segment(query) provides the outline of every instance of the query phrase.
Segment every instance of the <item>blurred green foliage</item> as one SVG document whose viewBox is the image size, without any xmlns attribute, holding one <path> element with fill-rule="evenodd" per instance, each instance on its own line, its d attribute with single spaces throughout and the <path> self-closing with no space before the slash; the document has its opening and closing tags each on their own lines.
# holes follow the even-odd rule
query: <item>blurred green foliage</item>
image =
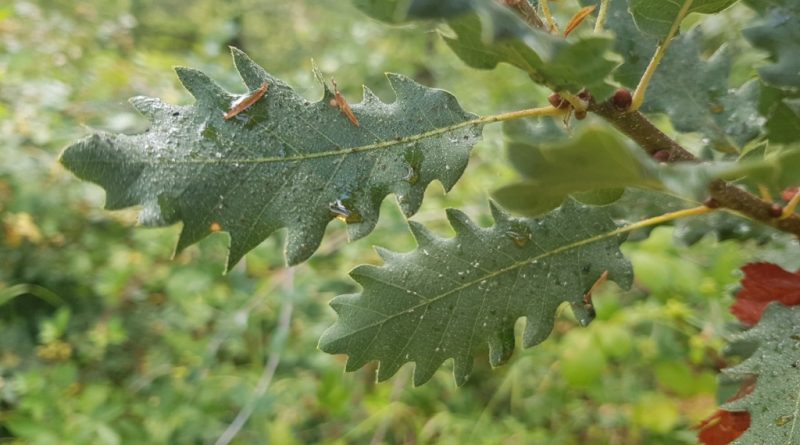
<svg viewBox="0 0 800 445">
<path fill-rule="evenodd" d="M 227 275 L 222 275 L 227 239 L 217 234 L 171 259 L 178 228 L 138 229 L 133 212 L 105 212 L 100 188 L 77 181 L 55 163 L 61 147 L 85 134 L 83 126 L 133 133 L 145 129 L 145 122 L 123 99 L 136 95 L 156 96 L 177 104 L 191 101 L 170 69 L 172 65 L 192 66 L 211 74 L 229 90 L 244 91 L 228 58 L 227 44 L 243 48 L 258 62 L 312 99 L 322 95 L 310 72 L 312 56 L 326 74 L 335 74 L 345 95 L 357 101 L 360 83 L 381 86 L 375 93 L 391 99 L 382 72 L 395 71 L 455 93 L 466 110 L 484 114 L 541 104 L 546 94 L 506 65 L 492 71 L 469 70 L 450 53 L 430 26 L 389 27 L 364 17 L 347 3 L 328 0 L 149 1 L 9 0 L 0 6 L 0 259 L 0 444 L 213 444 L 245 404 L 254 403 L 252 416 L 232 443 L 242 444 L 434 444 L 688 444 L 696 441 L 690 427 L 715 409 L 716 375 L 729 325 L 729 290 L 738 282 L 737 267 L 757 256 L 790 259 L 780 248 L 758 250 L 747 244 L 704 239 L 690 248 L 674 245 L 669 228 L 656 229 L 646 241 L 626 246 L 638 277 L 634 291 L 623 293 L 608 285 L 595 297 L 599 318 L 586 329 L 577 328 L 569 310 L 561 311 L 553 336 L 539 347 L 516 354 L 509 365 L 491 371 L 485 358 L 477 361 L 470 383 L 457 390 L 448 371 L 440 371 L 430 384 L 412 389 L 408 367 L 385 384 L 374 384 L 374 366 L 343 375 L 343 359 L 318 352 L 315 341 L 335 317 L 326 304 L 333 295 L 355 291 L 345 272 L 358 263 L 380 263 L 371 244 L 407 251 L 414 245 L 397 205 L 387 198 L 376 232 L 356 244 L 347 245 L 343 225 L 332 225 L 320 250 L 309 262 L 290 271 L 284 270 L 279 236 L 268 240 Z M 447 197 L 434 184 L 415 219 L 448 233 L 441 208 L 454 205 L 486 221 L 486 192 L 513 177 L 502 153 L 499 128 L 488 128 L 463 179 Z M 253 401 L 254 389 L 271 352 L 280 352 L 280 366 L 266 393 Z M 295 306 L 286 345 L 273 339 L 282 303 Z"/>
</svg>

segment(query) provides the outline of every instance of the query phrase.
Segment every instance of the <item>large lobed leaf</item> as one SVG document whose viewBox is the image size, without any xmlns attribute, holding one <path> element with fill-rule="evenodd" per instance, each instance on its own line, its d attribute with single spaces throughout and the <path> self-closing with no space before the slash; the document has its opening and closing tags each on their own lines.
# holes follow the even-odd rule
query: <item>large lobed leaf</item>
<svg viewBox="0 0 800 445">
<path fill-rule="evenodd" d="M 380 202 L 388 193 L 394 193 L 407 216 L 418 210 L 427 184 L 438 179 L 448 190 L 456 183 L 468 161 L 468 152 L 481 136 L 482 123 L 473 115 L 464 111 L 450 93 L 420 85 L 405 77 L 389 73 L 388 79 L 398 98 L 392 103 L 383 103 L 365 87 L 363 102 L 351 106 L 361 126 L 354 125 L 330 102 L 335 96 L 326 86 L 323 99 L 312 103 L 264 70 L 241 51 L 233 49 L 234 62 L 245 84 L 252 91 L 268 81 L 267 95 L 235 118 L 226 121 L 222 116 L 239 96 L 224 90 L 200 71 L 178 67 L 178 78 L 197 100 L 193 106 L 173 106 L 151 98 L 135 97 L 131 103 L 153 123 L 145 134 L 127 135 L 96 133 L 66 148 L 60 161 L 80 178 L 100 184 L 107 192 L 106 207 L 113 210 L 141 204 L 140 222 L 145 225 L 163 225 L 183 221 L 178 251 L 220 229 L 230 234 L 228 268 L 277 229 L 288 228 L 286 254 L 289 265 L 303 261 L 317 249 L 326 226 L 336 215 L 345 220 L 351 240 L 369 234 L 377 222 Z"/>
<path fill-rule="evenodd" d="M 753 355 L 739 365 L 723 371 L 733 379 L 745 381 L 755 375 L 756 379 L 755 387 L 751 393 L 741 398 L 723 405 L 723 409 L 731 411 L 746 411 L 750 413 L 751 423 L 747 431 L 732 444 L 737 445 L 765 444 L 776 445 L 790 445 L 800 443 L 800 306 L 787 307 L 777 303 L 772 303 L 765 310 L 758 325 L 740 335 L 738 340 L 756 342 L 760 345 Z"/>
<path fill-rule="evenodd" d="M 668 114 L 675 128 L 684 132 L 701 131 L 707 139 L 709 145 L 716 150 L 728 152 L 738 151 L 750 141 L 758 137 L 765 120 L 757 111 L 760 92 L 758 80 L 751 80 L 736 89 L 729 88 L 729 80 L 733 63 L 733 52 L 729 46 L 723 45 L 706 60 L 701 55 L 702 51 L 703 35 L 699 28 L 695 28 L 676 39 L 663 60 L 648 90 L 645 112 L 663 112 Z"/>
<path fill-rule="evenodd" d="M 756 46 L 767 51 L 774 63 L 770 64 L 759 69 L 760 76 L 768 83 L 779 88 L 796 89 L 800 88 L 800 32 L 800 3 L 796 0 L 747 0 L 747 3 L 761 14 L 761 18 L 751 27 L 743 31 L 744 36 Z"/>
<path fill-rule="evenodd" d="M 733 52 L 729 46 L 723 45 L 709 58 L 702 57 L 704 36 L 700 28 L 696 27 L 674 39 L 650 83 L 642 111 L 649 112 L 663 112 L 668 114 L 675 128 L 683 132 L 701 131 L 712 148 L 723 151 L 735 151 L 760 135 L 764 121 L 756 109 L 760 92 L 759 85 L 753 80 L 733 90 L 729 81 L 733 64 Z M 611 0 L 606 24 L 616 35 L 614 50 L 624 58 L 625 63 L 615 71 L 614 78 L 627 87 L 635 89 L 657 46 L 658 38 L 642 34 L 637 28 L 624 0 Z M 594 0 L 581 0 L 584 5 L 594 4 Z"/>
<path fill-rule="evenodd" d="M 372 360 L 379 360 L 378 380 L 386 380 L 405 363 L 415 362 L 414 382 L 417 386 L 427 381 L 445 360 L 453 358 L 456 382 L 461 385 L 467 380 L 476 354 L 488 344 L 490 362 L 494 367 L 505 363 L 513 352 L 515 343 L 514 326 L 518 318 L 527 317 L 522 343 L 527 348 L 543 341 L 552 330 L 556 308 L 563 302 L 570 302 L 581 324 L 591 322 L 592 312 L 583 304 L 582 297 L 604 271 L 624 289 L 632 284 L 632 268 L 618 249 L 625 237 L 603 209 L 587 207 L 568 200 L 562 207 L 536 219 L 513 219 L 492 205 L 495 226 L 488 228 L 478 227 L 458 210 L 448 210 L 447 216 L 457 236 L 449 239 L 439 238 L 417 223 L 411 221 L 411 229 L 418 243 L 418 249 L 408 253 L 379 252 L 386 263 L 380 267 L 368 265 L 355 268 L 350 274 L 363 288 L 362 293 L 339 296 L 330 303 L 340 318 L 321 336 L 320 347 L 324 352 L 348 354 L 347 370 L 355 370 Z"/>
<path fill-rule="evenodd" d="M 607 97 L 614 89 L 607 77 L 619 65 L 619 58 L 610 52 L 613 41 L 608 34 L 574 36 L 569 39 L 530 26 L 509 9 L 492 0 L 390 0 L 386 1 L 366 0 L 353 0 L 355 5 L 373 17 L 396 23 L 414 19 L 441 19 L 446 21 L 456 35 L 445 37 L 445 41 L 462 60 L 473 68 L 492 69 L 500 63 L 508 63 L 526 72 L 534 81 L 557 91 L 577 92 L 583 88 L 588 88 L 598 100 Z"/>
</svg>

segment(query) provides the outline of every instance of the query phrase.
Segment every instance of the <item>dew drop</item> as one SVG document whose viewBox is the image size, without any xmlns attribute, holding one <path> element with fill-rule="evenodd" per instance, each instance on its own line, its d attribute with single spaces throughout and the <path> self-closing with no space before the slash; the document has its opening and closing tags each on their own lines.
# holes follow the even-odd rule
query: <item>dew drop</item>
<svg viewBox="0 0 800 445">
<path fill-rule="evenodd" d="M 413 185 L 419 181 L 421 167 L 424 157 L 422 150 L 417 146 L 415 146 L 404 153 L 404 160 L 408 163 L 407 172 L 403 179 Z"/>
<path fill-rule="evenodd" d="M 789 423 L 794 417 L 793 415 L 784 415 L 775 419 L 774 424 L 777 426 L 782 427 Z"/>
</svg>

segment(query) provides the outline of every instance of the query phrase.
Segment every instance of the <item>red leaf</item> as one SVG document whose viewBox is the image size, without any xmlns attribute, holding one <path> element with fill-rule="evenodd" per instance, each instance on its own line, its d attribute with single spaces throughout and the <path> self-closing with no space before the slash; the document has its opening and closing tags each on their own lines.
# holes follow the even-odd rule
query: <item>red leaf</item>
<svg viewBox="0 0 800 445">
<path fill-rule="evenodd" d="M 791 188 L 787 188 L 783 191 L 781 196 L 783 200 L 787 202 L 791 200 L 796 194 L 800 193 L 800 187 L 789 187 Z"/>
<path fill-rule="evenodd" d="M 750 427 L 751 417 L 749 413 L 745 411 L 739 412 L 734 412 L 718 409 L 716 412 L 704 420 L 698 425 L 695 428 L 700 430 L 698 434 L 699 441 L 705 445 L 726 445 L 732 442 L 744 433 Z M 754 390 L 756 379 L 753 377 L 745 381 L 735 395 L 727 401 L 732 401 L 741 398 L 750 393 Z"/>
<path fill-rule="evenodd" d="M 736 439 L 741 435 L 749 428 L 751 419 L 749 413 L 745 411 L 741 412 L 735 412 L 725 411 L 720 409 L 711 416 L 703 421 L 698 427 L 700 430 L 698 434 L 698 438 L 700 442 L 706 445 L 725 445 L 730 443 Z"/>
<path fill-rule="evenodd" d="M 731 311 L 742 323 L 752 326 L 759 321 L 765 308 L 770 302 L 778 301 L 788 306 L 800 305 L 800 271 L 793 273 L 789 272 L 774 264 L 768 263 L 750 263 L 741 268 L 745 275 L 742 281 L 742 289 L 737 293 L 735 303 L 731 306 Z"/>
</svg>

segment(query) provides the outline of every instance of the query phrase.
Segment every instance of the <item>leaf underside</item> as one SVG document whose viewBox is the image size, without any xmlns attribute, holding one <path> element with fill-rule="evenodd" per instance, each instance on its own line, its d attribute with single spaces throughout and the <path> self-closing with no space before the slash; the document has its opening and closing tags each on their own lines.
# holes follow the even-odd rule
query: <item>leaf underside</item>
<svg viewBox="0 0 800 445">
<path fill-rule="evenodd" d="M 177 248 L 178 252 L 219 229 L 230 235 L 229 268 L 273 232 L 281 228 L 288 228 L 286 255 L 289 265 L 306 260 L 318 247 L 326 226 L 335 216 L 346 221 L 349 238 L 356 239 L 367 235 L 377 223 L 380 203 L 390 192 L 395 194 L 404 213 L 411 216 L 420 206 L 425 188 L 432 180 L 439 180 L 448 191 L 456 183 L 467 163 L 470 149 L 481 138 L 482 124 L 474 115 L 464 111 L 453 96 L 445 91 L 424 87 L 403 76 L 388 73 L 387 77 L 398 98 L 392 103 L 384 103 L 365 87 L 363 102 L 350 105 L 360 124 L 356 126 L 333 105 L 334 93 L 325 85 L 323 98 L 316 103 L 307 100 L 259 66 L 240 50 L 232 49 L 234 62 L 246 86 L 253 92 L 267 81 L 267 95 L 232 119 L 222 117 L 241 96 L 227 92 L 199 70 L 177 68 L 179 79 L 196 100 L 192 106 L 174 106 L 153 98 L 133 97 L 132 104 L 153 123 L 146 133 L 135 135 L 96 133 L 66 148 L 60 161 L 80 178 L 99 184 L 106 189 L 108 210 L 141 205 L 140 223 L 155 226 L 184 222 Z"/>
<path fill-rule="evenodd" d="M 546 127 L 547 124 L 523 122 L 509 122 L 504 125 L 509 161 L 522 176 L 522 181 L 506 185 L 495 191 L 492 195 L 503 207 L 516 213 L 528 216 L 537 215 L 556 208 L 570 195 L 582 202 L 600 204 L 586 200 L 587 192 L 593 197 L 604 195 L 618 198 L 625 187 L 639 186 L 656 188 L 661 185 L 648 170 L 645 159 L 627 146 L 620 135 L 601 126 L 590 124 L 583 127 L 574 137 L 549 141 L 539 136 L 539 127 Z"/>
<path fill-rule="evenodd" d="M 379 266 L 364 265 L 352 270 L 351 275 L 363 288 L 362 293 L 339 296 L 330 303 L 338 315 L 338 321 L 323 334 L 319 345 L 324 352 L 348 354 L 347 371 L 356 370 L 372 360 L 379 360 L 378 380 L 384 380 L 392 376 L 405 363 L 414 362 L 414 385 L 428 381 L 444 361 L 452 357 L 456 382 L 460 385 L 467 381 L 474 357 L 488 345 L 490 364 L 498 367 L 510 358 L 515 346 L 514 324 L 519 317 L 527 317 L 522 341 L 526 348 L 545 340 L 552 330 L 556 308 L 563 302 L 569 302 L 582 325 L 591 321 L 591 312 L 582 302 L 583 296 L 604 271 L 624 289 L 632 283 L 632 268 L 618 249 L 625 237 L 616 231 L 617 227 L 602 208 L 591 208 L 569 200 L 561 207 L 537 219 L 519 219 L 510 217 L 492 205 L 495 225 L 489 228 L 478 227 L 463 213 L 450 209 L 446 214 L 457 236 L 443 240 L 415 222 L 409 223 L 419 249 L 408 253 L 396 253 L 378 249 L 386 264 Z"/>
<path fill-rule="evenodd" d="M 752 376 L 757 376 L 754 391 L 740 399 L 725 404 L 722 408 L 732 411 L 749 411 L 752 420 L 749 429 L 732 444 L 737 445 L 765 444 L 776 445 L 789 445 L 800 443 L 800 306 L 787 307 L 778 303 L 772 303 L 767 308 L 756 326 L 740 335 L 738 339 L 743 341 L 758 342 L 760 346 L 753 355 L 738 366 L 724 370 L 725 374 L 737 380 L 743 381 Z"/>
</svg>

